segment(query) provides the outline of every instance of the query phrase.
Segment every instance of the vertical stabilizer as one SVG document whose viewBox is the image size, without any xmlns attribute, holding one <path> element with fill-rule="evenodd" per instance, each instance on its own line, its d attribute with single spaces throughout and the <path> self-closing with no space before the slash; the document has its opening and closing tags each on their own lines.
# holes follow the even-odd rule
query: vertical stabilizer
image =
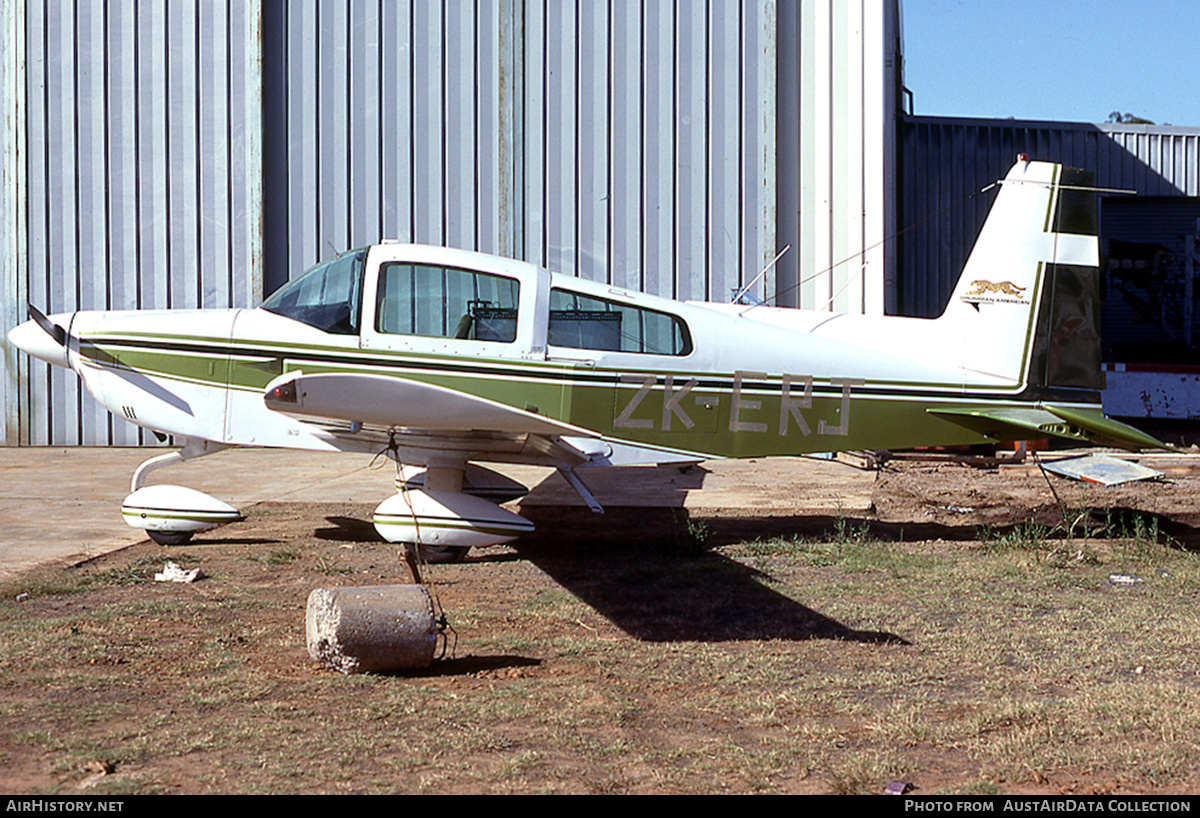
<svg viewBox="0 0 1200 818">
<path fill-rule="evenodd" d="M 1098 337 L 1094 333 L 1096 279 L 1099 257 L 1094 198 L 1084 174 L 1050 163 L 1028 161 L 1022 157 L 1007 175 L 952 296 L 938 324 L 946 329 L 946 338 L 960 341 L 959 360 L 962 367 L 1034 388 L 1056 385 L 1095 390 L 1096 384 L 1083 382 L 1080 374 L 1092 363 L 1078 364 L 1077 358 L 1099 355 Z"/>
</svg>

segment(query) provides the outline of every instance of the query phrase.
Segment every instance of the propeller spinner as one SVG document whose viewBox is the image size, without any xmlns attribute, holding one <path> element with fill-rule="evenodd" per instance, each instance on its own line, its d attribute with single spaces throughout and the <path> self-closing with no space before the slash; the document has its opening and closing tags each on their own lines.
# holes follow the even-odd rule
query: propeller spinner
<svg viewBox="0 0 1200 818">
<path fill-rule="evenodd" d="M 9 332 L 8 339 L 12 344 L 34 357 L 60 367 L 69 368 L 68 355 L 68 333 L 62 326 L 56 323 L 30 303 L 28 310 L 31 320 L 18 325 Z"/>
</svg>

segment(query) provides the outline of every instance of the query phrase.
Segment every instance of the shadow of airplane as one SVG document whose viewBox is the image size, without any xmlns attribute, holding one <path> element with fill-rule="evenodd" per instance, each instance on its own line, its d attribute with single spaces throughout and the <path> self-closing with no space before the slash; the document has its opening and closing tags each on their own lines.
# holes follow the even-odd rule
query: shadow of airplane
<svg viewBox="0 0 1200 818">
<path fill-rule="evenodd" d="M 600 526 L 596 516 L 584 508 L 537 505 L 520 509 L 538 529 L 512 543 L 517 553 L 472 555 L 469 562 L 480 563 L 526 559 L 576 597 L 633 637 L 647 642 L 830 639 L 870 643 L 909 644 L 903 637 L 888 632 L 855 630 L 770 588 L 763 573 L 711 550 L 717 546 L 776 537 L 822 538 L 839 526 L 866 527 L 870 537 L 880 541 L 933 540 L 971 541 L 980 536 L 973 524 L 895 524 L 822 515 L 743 517 L 694 517 L 684 508 L 608 508 Z M 370 522 L 346 517 L 327 517 L 334 527 L 320 529 L 317 536 L 331 540 L 379 540 Z M 1196 528 L 1157 517 L 1159 535 L 1189 549 L 1197 546 Z M 995 527 L 991 536 L 1002 536 L 1010 527 Z"/>
<path fill-rule="evenodd" d="M 686 509 L 607 509 L 603 526 L 575 519 L 574 509 L 540 506 L 523 510 L 539 529 L 512 544 L 520 554 L 589 606 L 633 637 L 647 642 L 832 639 L 870 643 L 908 644 L 902 637 L 888 632 L 855 630 L 768 587 L 764 573 L 707 549 L 711 542 L 697 543 Z M 744 541 L 755 520 L 736 520 Z"/>
</svg>

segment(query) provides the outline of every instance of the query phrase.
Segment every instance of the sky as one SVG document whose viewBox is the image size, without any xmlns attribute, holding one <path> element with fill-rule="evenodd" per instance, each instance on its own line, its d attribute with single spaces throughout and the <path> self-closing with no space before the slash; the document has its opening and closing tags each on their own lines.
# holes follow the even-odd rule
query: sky
<svg viewBox="0 0 1200 818">
<path fill-rule="evenodd" d="M 905 86 L 913 92 L 914 111 L 917 115 L 1093 122 L 1106 122 L 1112 112 L 1131 113 L 1159 124 L 1200 127 L 1200 3 L 1195 0 L 903 0 Z"/>
</svg>

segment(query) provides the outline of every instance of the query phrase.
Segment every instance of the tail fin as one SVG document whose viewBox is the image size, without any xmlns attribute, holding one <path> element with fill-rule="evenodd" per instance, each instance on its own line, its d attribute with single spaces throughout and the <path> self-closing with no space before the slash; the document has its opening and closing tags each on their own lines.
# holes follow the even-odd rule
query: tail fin
<svg viewBox="0 0 1200 818">
<path fill-rule="evenodd" d="M 938 320 L 949 336 L 964 339 L 962 365 L 1024 386 L 1030 398 L 1062 388 L 1098 391 L 1100 383 L 1099 337 L 1096 331 L 1099 252 L 1094 194 L 1087 190 L 1090 174 L 1049 163 L 1027 161 L 1022 156 L 1007 175 L 945 311 Z"/>
<path fill-rule="evenodd" d="M 1080 408 L 1079 403 L 1099 403 L 1103 382 L 1100 356 L 1097 216 L 1092 174 L 1054 164 L 1029 162 L 1022 157 L 1007 175 L 945 312 L 937 321 L 947 329 L 947 338 L 963 339 L 963 366 L 1002 377 L 1021 389 L 1020 398 L 1036 405 L 1025 407 L 951 407 L 928 410 L 996 438 L 1052 435 L 1080 441 L 1133 449 L 1166 447 L 1153 437 L 1104 416 L 1100 408 Z"/>
</svg>

